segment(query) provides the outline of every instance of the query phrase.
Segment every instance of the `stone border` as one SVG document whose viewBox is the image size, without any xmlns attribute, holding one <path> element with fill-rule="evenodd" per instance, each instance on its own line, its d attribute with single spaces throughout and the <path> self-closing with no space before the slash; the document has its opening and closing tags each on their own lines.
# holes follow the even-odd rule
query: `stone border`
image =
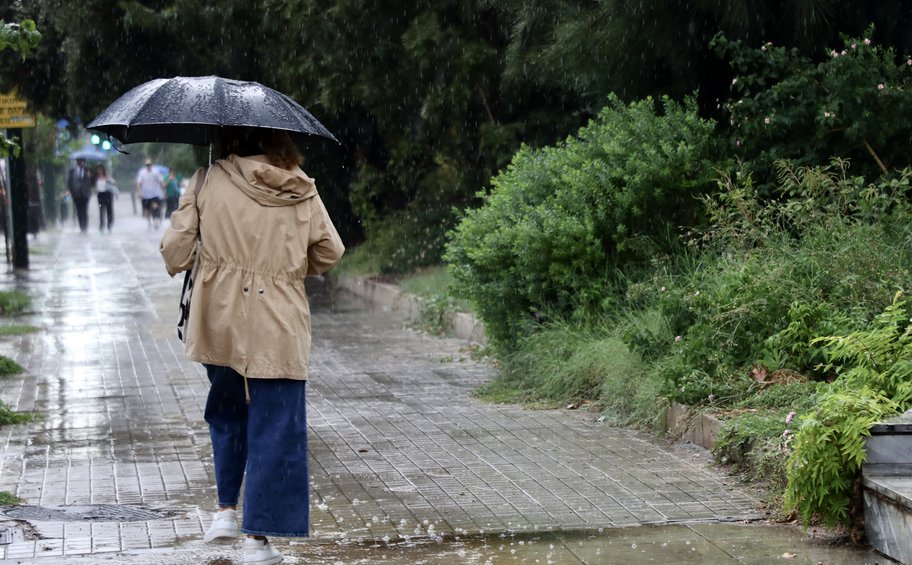
<svg viewBox="0 0 912 565">
<path fill-rule="evenodd" d="M 422 298 L 401 291 L 398 286 L 371 280 L 366 278 L 352 277 L 344 275 L 334 275 L 332 279 L 336 287 L 342 288 L 379 306 L 402 312 L 411 320 L 417 320 L 421 312 Z M 486 341 L 483 323 L 471 313 L 454 313 L 450 316 L 450 333 L 458 338 L 475 344 L 484 345 Z"/>
<path fill-rule="evenodd" d="M 711 450 L 715 444 L 716 438 L 721 427 L 721 421 L 713 415 L 701 412 L 696 413 L 692 407 L 673 402 L 666 412 L 666 433 L 682 441 L 689 442 L 707 449 Z"/>
</svg>

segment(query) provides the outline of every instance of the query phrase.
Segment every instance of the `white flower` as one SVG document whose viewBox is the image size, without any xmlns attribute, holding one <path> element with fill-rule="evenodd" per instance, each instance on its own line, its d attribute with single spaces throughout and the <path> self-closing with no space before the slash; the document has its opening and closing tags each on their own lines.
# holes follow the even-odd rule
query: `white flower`
<svg viewBox="0 0 912 565">
<path fill-rule="evenodd" d="M 871 44 L 871 40 L 869 38 L 865 38 L 864 40 L 864 44 L 866 45 L 870 45 Z"/>
<path fill-rule="evenodd" d="M 826 112 L 826 110 L 824 113 L 824 117 L 827 118 L 829 118 L 831 116 L 830 112 Z"/>
<path fill-rule="evenodd" d="M 736 85 L 738 81 L 737 77 L 736 79 L 735 77 L 732 81 L 732 85 Z"/>
<path fill-rule="evenodd" d="M 682 336 L 680 335 L 676 336 L 675 335 L 674 341 L 676 342 L 680 342 L 682 340 Z"/>
<path fill-rule="evenodd" d="M 765 117 L 764 119 L 764 123 L 768 125 L 769 123 L 770 125 L 771 121 L 770 117 Z"/>
<path fill-rule="evenodd" d="M 883 90 L 885 88 L 885 84 L 883 83 L 879 83 L 877 87 L 879 90 Z"/>
</svg>

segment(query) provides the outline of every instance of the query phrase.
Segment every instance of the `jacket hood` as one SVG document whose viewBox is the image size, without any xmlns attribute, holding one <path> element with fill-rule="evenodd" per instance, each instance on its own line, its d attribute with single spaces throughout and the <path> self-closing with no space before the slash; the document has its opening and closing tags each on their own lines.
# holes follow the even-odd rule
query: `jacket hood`
<svg viewBox="0 0 912 565">
<path fill-rule="evenodd" d="M 232 182 L 248 196 L 263 206 L 284 206 L 293 205 L 317 195 L 315 181 L 299 169 L 288 170 L 269 164 L 268 159 L 263 155 L 244 157 L 231 155 L 226 159 L 217 160 L 215 164 L 228 174 Z"/>
</svg>

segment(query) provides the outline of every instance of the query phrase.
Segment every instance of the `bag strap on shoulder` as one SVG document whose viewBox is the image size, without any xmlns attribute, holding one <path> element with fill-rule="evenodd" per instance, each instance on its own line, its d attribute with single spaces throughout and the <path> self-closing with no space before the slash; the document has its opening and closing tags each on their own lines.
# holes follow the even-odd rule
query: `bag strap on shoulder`
<svg viewBox="0 0 912 565">
<path fill-rule="evenodd" d="M 207 167 L 203 173 L 203 167 L 200 167 L 198 170 L 196 187 L 195 188 L 195 195 L 198 197 L 204 185 L 205 186 L 208 175 L 209 170 Z"/>
</svg>

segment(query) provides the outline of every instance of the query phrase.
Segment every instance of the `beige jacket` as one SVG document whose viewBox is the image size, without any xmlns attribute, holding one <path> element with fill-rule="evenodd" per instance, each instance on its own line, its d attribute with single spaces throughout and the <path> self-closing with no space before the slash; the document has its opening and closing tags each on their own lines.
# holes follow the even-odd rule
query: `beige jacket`
<svg viewBox="0 0 912 565">
<path fill-rule="evenodd" d="M 306 379 L 311 340 L 310 310 L 304 287 L 304 276 L 323 273 L 337 263 L 345 249 L 317 192 L 314 181 L 298 169 L 290 171 L 270 165 L 264 156 L 242 157 L 232 155 L 211 165 L 198 199 L 195 193 L 198 175 L 205 174 L 205 169 L 196 172 L 163 237 L 159 248 L 170 276 L 190 269 L 195 261 L 197 232 L 201 233 L 200 262 L 194 284 L 185 343 L 187 357 L 193 361 L 231 367 L 246 377 Z"/>
</svg>

